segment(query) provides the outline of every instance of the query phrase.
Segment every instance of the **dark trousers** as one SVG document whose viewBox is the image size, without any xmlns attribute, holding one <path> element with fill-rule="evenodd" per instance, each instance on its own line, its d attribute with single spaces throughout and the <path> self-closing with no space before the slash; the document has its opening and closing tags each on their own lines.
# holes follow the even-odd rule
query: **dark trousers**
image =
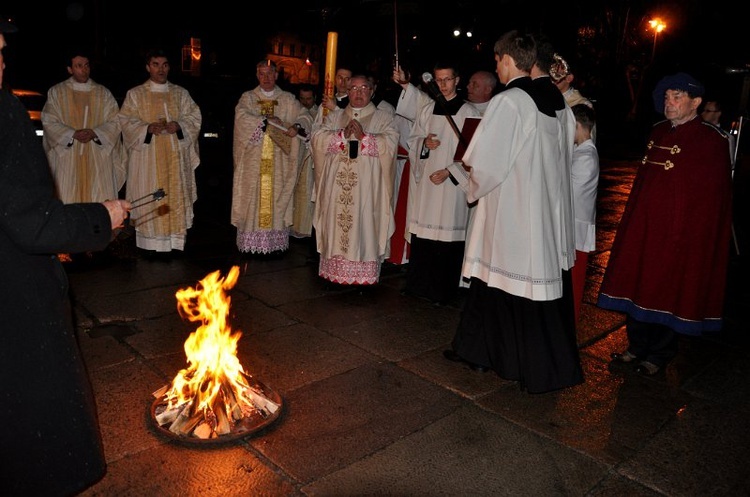
<svg viewBox="0 0 750 497">
<path fill-rule="evenodd" d="M 662 368 L 666 366 L 678 354 L 678 335 L 675 331 L 665 325 L 642 322 L 628 316 L 627 318 L 626 327 L 629 344 L 628 350 L 640 359 L 650 362 Z"/>
</svg>

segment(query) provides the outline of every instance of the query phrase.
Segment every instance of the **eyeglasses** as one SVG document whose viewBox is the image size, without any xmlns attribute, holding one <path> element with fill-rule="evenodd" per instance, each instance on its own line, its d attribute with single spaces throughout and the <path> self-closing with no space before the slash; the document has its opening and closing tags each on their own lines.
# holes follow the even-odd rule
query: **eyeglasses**
<svg viewBox="0 0 750 497">
<path fill-rule="evenodd" d="M 442 84 L 447 83 L 456 79 L 455 75 L 454 77 L 440 78 L 436 78 L 435 80 L 438 84 Z"/>
<path fill-rule="evenodd" d="M 348 89 L 348 92 L 361 92 L 370 91 L 373 89 L 370 87 L 365 85 L 361 85 L 359 86 L 353 86 Z"/>
</svg>

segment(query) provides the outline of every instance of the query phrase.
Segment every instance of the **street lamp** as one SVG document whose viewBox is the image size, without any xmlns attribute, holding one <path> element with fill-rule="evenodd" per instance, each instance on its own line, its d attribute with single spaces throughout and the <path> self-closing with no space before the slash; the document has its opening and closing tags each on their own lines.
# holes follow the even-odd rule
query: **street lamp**
<svg viewBox="0 0 750 497">
<path fill-rule="evenodd" d="M 657 40 L 658 34 L 666 28 L 666 23 L 659 18 L 655 18 L 650 20 L 649 21 L 649 26 L 654 32 L 654 41 L 651 61 L 653 62 L 655 56 Z"/>
</svg>

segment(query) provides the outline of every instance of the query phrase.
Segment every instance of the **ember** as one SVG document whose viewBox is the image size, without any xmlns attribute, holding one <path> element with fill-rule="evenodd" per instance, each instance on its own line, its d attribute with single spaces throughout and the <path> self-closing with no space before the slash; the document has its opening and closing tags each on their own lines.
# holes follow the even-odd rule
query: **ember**
<svg viewBox="0 0 750 497">
<path fill-rule="evenodd" d="M 233 332 L 227 321 L 231 299 L 224 292 L 235 286 L 240 270 L 234 265 L 224 279 L 217 270 L 207 276 L 194 288 L 181 289 L 176 294 L 179 314 L 187 320 L 200 323 L 198 329 L 190 334 L 184 345 L 188 366 L 177 374 L 171 383 L 154 392 L 156 399 L 152 412 L 155 421 L 174 435 L 203 440 L 210 440 L 230 435 L 245 435 L 266 425 L 278 417 L 281 405 L 281 399 L 261 383 L 245 372 L 236 355 L 237 345 L 242 332 Z"/>
</svg>

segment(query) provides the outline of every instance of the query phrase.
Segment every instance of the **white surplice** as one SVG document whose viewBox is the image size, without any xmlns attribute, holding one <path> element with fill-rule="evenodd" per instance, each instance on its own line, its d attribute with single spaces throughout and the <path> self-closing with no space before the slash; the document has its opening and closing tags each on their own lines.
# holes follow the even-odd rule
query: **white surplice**
<svg viewBox="0 0 750 497">
<path fill-rule="evenodd" d="M 459 139 L 446 115 L 434 115 L 435 102 L 430 100 L 419 109 L 409 137 L 409 156 L 411 167 L 408 220 L 410 233 L 424 239 L 452 242 L 465 240 L 469 209 L 465 192 L 449 179 L 438 185 L 434 184 L 429 178 L 432 173 L 447 168 L 454 163 L 453 158 L 459 143 Z M 464 103 L 455 115 L 451 116 L 458 129 L 462 129 L 466 117 L 479 117 L 479 111 L 468 103 Z M 423 143 L 428 134 L 435 134 L 435 138 L 441 142 L 439 147 L 429 152 L 429 157 L 425 159 L 420 158 Z"/>
<path fill-rule="evenodd" d="M 509 88 L 492 98 L 462 160 L 472 168 L 470 174 L 458 165 L 449 169 L 466 184 L 469 202 L 478 201 L 469 226 L 462 275 L 466 278 L 475 277 L 510 294 L 538 301 L 547 301 L 561 298 L 563 293 L 562 271 L 572 268 L 575 257 L 571 176 L 572 149 L 575 121 L 569 107 L 559 111 L 556 118 L 541 113 L 528 93 L 518 88 Z"/>
<path fill-rule="evenodd" d="M 576 250 L 583 252 L 592 252 L 596 247 L 596 206 L 599 171 L 599 163 L 598 152 L 592 139 L 589 139 L 574 147 L 572 165 L 572 179 L 575 219 L 575 228 Z"/>
</svg>

